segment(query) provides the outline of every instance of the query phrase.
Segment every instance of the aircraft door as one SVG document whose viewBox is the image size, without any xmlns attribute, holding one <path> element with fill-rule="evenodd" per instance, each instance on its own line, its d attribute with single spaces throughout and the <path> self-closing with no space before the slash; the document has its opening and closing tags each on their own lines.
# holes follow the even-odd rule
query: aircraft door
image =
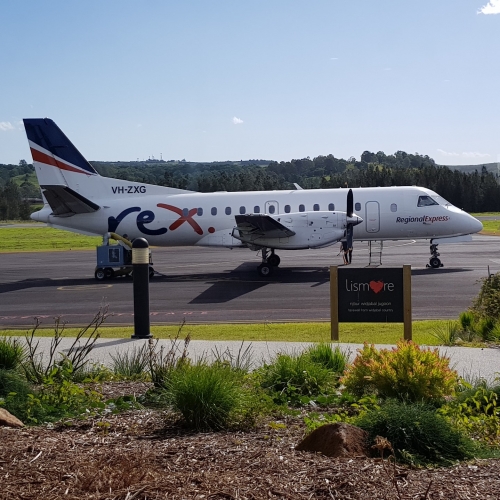
<svg viewBox="0 0 500 500">
<path fill-rule="evenodd" d="M 366 229 L 367 233 L 375 233 L 379 232 L 380 228 L 380 207 L 378 202 L 374 201 L 367 202 L 365 207 L 366 209 L 366 214 L 365 218 L 366 224 Z"/>
<path fill-rule="evenodd" d="M 267 201 L 265 204 L 265 213 L 271 215 L 275 215 L 279 213 L 279 206 L 277 201 Z"/>
</svg>

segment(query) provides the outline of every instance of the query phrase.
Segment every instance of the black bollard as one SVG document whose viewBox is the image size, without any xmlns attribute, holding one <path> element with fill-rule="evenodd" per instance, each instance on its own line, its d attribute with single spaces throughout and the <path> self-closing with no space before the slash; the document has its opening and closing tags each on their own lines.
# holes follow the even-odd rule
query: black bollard
<svg viewBox="0 0 500 500">
<path fill-rule="evenodd" d="M 131 338 L 136 339 L 143 339 L 152 338 L 150 331 L 149 287 L 149 245 L 146 239 L 142 238 L 138 238 L 133 241 L 132 248 L 133 280 L 134 318 L 134 333 Z"/>
</svg>

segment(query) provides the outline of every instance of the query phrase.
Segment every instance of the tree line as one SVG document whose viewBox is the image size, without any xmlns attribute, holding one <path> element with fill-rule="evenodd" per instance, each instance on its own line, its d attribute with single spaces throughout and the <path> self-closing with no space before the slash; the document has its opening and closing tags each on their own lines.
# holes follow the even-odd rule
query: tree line
<svg viewBox="0 0 500 500">
<path fill-rule="evenodd" d="M 427 155 L 411 154 L 401 151 L 388 155 L 380 151 L 376 153 L 364 151 L 359 161 L 352 157 L 347 159 L 337 158 L 331 155 L 277 162 L 273 161 L 255 160 L 243 162 L 226 162 L 198 163 L 182 161 L 176 162 L 91 162 L 95 169 L 103 176 L 138 182 L 167 186 L 201 192 L 293 189 L 294 182 L 305 188 L 371 187 L 382 186 L 415 185 L 430 188 L 458 207 L 470 212 L 500 211 L 500 188 L 497 175 L 487 170 L 485 166 L 471 173 L 466 173 L 443 166 L 436 165 L 435 161 Z M 30 210 L 27 199 L 39 197 L 40 193 L 33 167 L 22 159 L 18 165 L 0 165 L 0 219 L 29 218 Z"/>
</svg>

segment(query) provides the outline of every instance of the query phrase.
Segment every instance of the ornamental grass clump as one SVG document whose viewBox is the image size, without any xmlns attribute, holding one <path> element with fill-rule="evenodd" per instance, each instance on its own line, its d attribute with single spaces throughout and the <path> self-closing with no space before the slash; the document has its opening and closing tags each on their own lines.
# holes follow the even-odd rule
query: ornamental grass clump
<svg viewBox="0 0 500 500">
<path fill-rule="evenodd" d="M 378 350 L 372 345 L 365 344 L 351 365 L 347 368 L 346 373 L 341 382 L 349 392 L 356 396 L 360 397 L 366 394 L 376 394 L 382 398 L 394 398 L 406 401 L 421 401 L 428 402 L 441 399 L 447 396 L 453 395 L 458 381 L 458 373 L 449 367 L 449 358 L 440 355 L 438 349 L 422 349 L 411 341 L 400 341 L 395 348 Z"/>
<path fill-rule="evenodd" d="M 7 370 L 14 370 L 21 364 L 25 357 L 25 350 L 22 344 L 19 339 L 3 336 L 0 339 L 0 369 Z"/>
<path fill-rule="evenodd" d="M 168 379 L 165 384 L 166 395 L 174 410 L 178 411 L 182 416 L 186 426 L 197 431 L 219 430 L 230 427 L 234 423 L 233 416 L 239 412 L 244 404 L 245 393 L 242 376 L 227 366 L 219 364 L 208 365 L 201 362 L 193 365 L 188 364 L 176 369 L 172 370 Z"/>
</svg>

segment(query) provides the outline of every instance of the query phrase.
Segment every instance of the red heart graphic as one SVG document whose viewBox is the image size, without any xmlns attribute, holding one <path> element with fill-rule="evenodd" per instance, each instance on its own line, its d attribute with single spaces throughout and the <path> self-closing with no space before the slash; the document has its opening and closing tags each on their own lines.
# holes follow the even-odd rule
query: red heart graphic
<svg viewBox="0 0 500 500">
<path fill-rule="evenodd" d="M 382 281 L 370 281 L 369 285 L 370 287 L 374 292 L 375 293 L 379 293 L 384 287 L 384 282 Z"/>
</svg>

